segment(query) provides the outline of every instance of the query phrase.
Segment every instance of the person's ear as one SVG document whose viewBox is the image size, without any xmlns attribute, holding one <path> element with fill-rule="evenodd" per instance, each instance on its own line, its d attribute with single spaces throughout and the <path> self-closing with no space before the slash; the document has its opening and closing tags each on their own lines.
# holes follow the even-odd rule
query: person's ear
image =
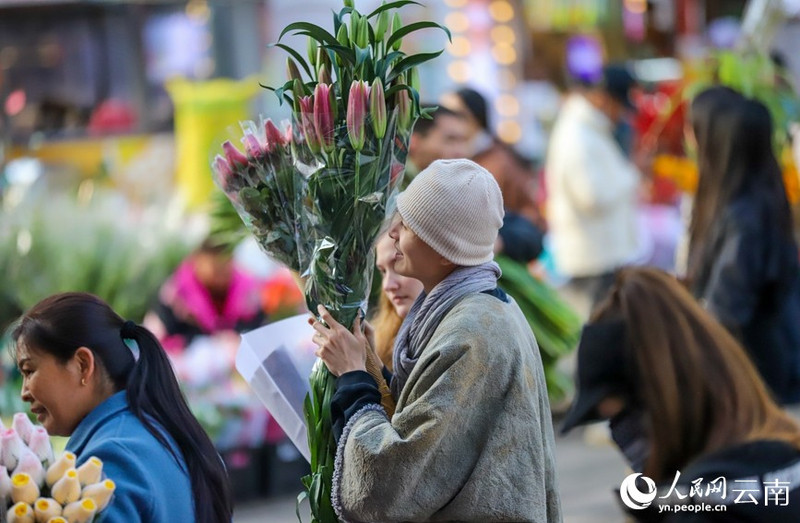
<svg viewBox="0 0 800 523">
<path fill-rule="evenodd" d="M 77 366 L 77 369 L 80 374 L 81 385 L 84 385 L 90 381 L 97 371 L 96 360 L 94 353 L 88 347 L 83 346 L 78 348 L 73 356 L 73 358 Z"/>
<path fill-rule="evenodd" d="M 454 266 L 455 264 L 444 257 L 440 255 L 439 254 L 440 259 L 439 264 L 444 267 Z"/>
</svg>

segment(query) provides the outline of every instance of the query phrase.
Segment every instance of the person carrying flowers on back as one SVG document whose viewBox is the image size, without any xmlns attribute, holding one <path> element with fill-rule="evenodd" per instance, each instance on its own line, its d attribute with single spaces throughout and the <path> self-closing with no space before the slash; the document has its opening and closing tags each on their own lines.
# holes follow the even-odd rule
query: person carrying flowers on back
<svg viewBox="0 0 800 523">
<path fill-rule="evenodd" d="M 474 162 L 463 160 L 438 160 L 420 173 L 397 199 L 397 215 L 388 232 L 396 247 L 395 271 L 422 281 L 424 290 L 407 315 L 396 340 L 391 388 L 398 405 L 390 420 L 380 405 L 380 394 L 373 378 L 365 370 L 366 350 L 372 350 L 358 319 L 352 332 L 334 320 L 325 308 L 318 308 L 322 322 L 312 319 L 319 356 L 339 381 L 331 406 L 334 432 L 338 441 L 331 501 L 340 519 L 351 521 L 562 521 L 557 490 L 552 424 L 541 359 L 535 338 L 517 304 L 496 286 L 500 271 L 493 260 L 493 246 L 503 219 L 503 198 L 492 175 Z"/>
</svg>

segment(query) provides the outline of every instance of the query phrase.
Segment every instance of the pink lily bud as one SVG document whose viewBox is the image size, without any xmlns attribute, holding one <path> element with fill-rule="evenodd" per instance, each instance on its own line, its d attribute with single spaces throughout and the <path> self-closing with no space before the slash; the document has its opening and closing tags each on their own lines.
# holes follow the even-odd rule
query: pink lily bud
<svg viewBox="0 0 800 523">
<path fill-rule="evenodd" d="M 317 138 L 322 148 L 327 152 L 333 149 L 334 143 L 334 120 L 331 105 L 331 85 L 321 83 L 316 85 L 314 96 L 314 121 Z"/>
<path fill-rule="evenodd" d="M 34 428 L 33 424 L 27 414 L 20 412 L 14 414 L 12 424 L 12 428 L 14 428 L 20 436 L 25 444 L 28 444 L 30 439 L 31 434 Z"/>
<path fill-rule="evenodd" d="M 318 77 L 318 84 L 332 84 L 332 79 L 327 67 L 324 65 L 319 68 Z"/>
<path fill-rule="evenodd" d="M 225 141 L 222 145 L 223 151 L 230 166 L 235 170 L 235 169 L 247 166 L 249 162 L 246 156 L 239 151 L 230 141 Z"/>
<path fill-rule="evenodd" d="M 5 466 L 0 466 L 0 500 L 6 499 L 10 496 L 12 485 L 10 476 Z"/>
<path fill-rule="evenodd" d="M 269 152 L 274 152 L 278 148 L 285 146 L 284 136 L 271 119 L 267 119 L 265 126 L 267 150 Z"/>
<path fill-rule="evenodd" d="M 410 132 L 412 119 L 411 116 L 412 109 L 410 96 L 407 90 L 403 89 L 398 92 L 396 96 L 396 105 L 398 112 L 398 125 L 399 129 L 406 133 Z"/>
<path fill-rule="evenodd" d="M 232 169 L 230 165 L 226 159 L 220 155 L 216 155 L 212 166 L 215 171 L 219 176 L 223 180 L 227 179 L 232 173 Z"/>
<path fill-rule="evenodd" d="M 346 119 L 346 125 L 349 138 L 353 149 L 359 151 L 363 148 L 365 140 L 365 121 L 368 103 L 368 94 L 369 88 L 367 82 L 363 81 L 353 81 L 350 88 L 349 95 Z"/>
<path fill-rule="evenodd" d="M 293 143 L 294 139 L 293 131 L 293 127 L 291 123 L 289 123 L 284 130 L 283 136 L 285 144 L 289 144 Z"/>
<path fill-rule="evenodd" d="M 391 166 L 390 175 L 390 186 L 394 187 L 401 177 L 405 170 L 405 164 L 395 161 L 393 161 Z"/>
<path fill-rule="evenodd" d="M 18 461 L 21 456 L 24 443 L 14 428 L 4 430 L 0 436 L 0 452 L 2 455 L 3 466 L 12 471 L 16 468 Z"/>
<path fill-rule="evenodd" d="M 245 149 L 248 158 L 252 159 L 256 159 L 261 157 L 265 153 L 265 148 L 259 143 L 258 138 L 254 135 L 250 133 L 245 133 L 242 139 Z"/>
<path fill-rule="evenodd" d="M 25 447 L 21 455 L 17 466 L 14 470 L 14 473 L 26 473 L 34 482 L 39 489 L 44 485 L 45 471 L 39 458 L 29 448 Z"/>
<path fill-rule="evenodd" d="M 319 142 L 317 139 L 314 123 L 313 110 L 313 98 L 310 96 L 304 96 L 299 99 L 301 132 L 305 138 L 306 142 L 313 153 L 317 153 L 319 150 Z"/>
<path fill-rule="evenodd" d="M 384 89 L 380 78 L 376 78 L 371 87 L 369 97 L 370 113 L 372 120 L 372 127 L 376 138 L 381 139 L 385 136 L 387 121 L 387 116 Z"/>
</svg>

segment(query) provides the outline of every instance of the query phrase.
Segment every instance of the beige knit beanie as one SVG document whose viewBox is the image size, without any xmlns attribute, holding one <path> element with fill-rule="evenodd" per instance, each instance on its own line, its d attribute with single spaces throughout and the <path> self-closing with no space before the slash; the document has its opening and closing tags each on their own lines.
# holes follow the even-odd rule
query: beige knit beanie
<svg viewBox="0 0 800 523">
<path fill-rule="evenodd" d="M 437 160 L 415 177 L 406 190 L 397 196 L 397 209 L 405 224 L 430 247 L 452 263 L 462 266 L 473 266 L 493 260 L 493 247 L 504 216 L 502 194 L 493 176 L 485 169 L 472 161 L 464 159 Z"/>
</svg>

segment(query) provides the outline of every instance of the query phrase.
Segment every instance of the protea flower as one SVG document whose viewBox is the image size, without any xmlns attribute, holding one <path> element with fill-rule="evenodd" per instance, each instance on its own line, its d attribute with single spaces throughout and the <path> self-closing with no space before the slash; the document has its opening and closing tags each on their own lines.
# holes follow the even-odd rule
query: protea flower
<svg viewBox="0 0 800 523">
<path fill-rule="evenodd" d="M 12 424 L 12 426 L 17 432 L 25 444 L 29 444 L 31 433 L 33 432 L 34 426 L 27 415 L 22 412 L 14 413 Z"/>
<path fill-rule="evenodd" d="M 387 124 L 387 116 L 384 89 L 380 78 L 375 78 L 369 94 L 369 105 L 373 131 L 377 139 L 382 139 L 385 135 Z"/>
<path fill-rule="evenodd" d="M 236 170 L 238 168 L 246 167 L 249 162 L 246 156 L 239 151 L 228 139 L 222 145 L 223 151 L 228 162 L 232 169 Z"/>
<path fill-rule="evenodd" d="M 85 487 L 82 492 L 81 497 L 83 499 L 91 498 L 96 504 L 98 508 L 98 511 L 102 511 L 107 505 L 116 487 L 114 481 L 108 479 L 98 483 L 92 484 Z"/>
<path fill-rule="evenodd" d="M 20 473 L 26 473 L 34 482 L 39 489 L 44 485 L 45 471 L 40 460 L 30 449 L 26 447 L 21 454 L 18 465 L 14 471 L 15 474 Z"/>
<path fill-rule="evenodd" d="M 64 507 L 63 512 L 63 517 L 67 519 L 70 523 L 88 523 L 92 521 L 98 510 L 96 503 L 91 498 L 88 498 L 78 501 L 71 502 Z"/>
<path fill-rule="evenodd" d="M 59 459 L 48 468 L 46 473 L 45 480 L 48 486 L 52 486 L 70 469 L 75 467 L 76 458 L 75 454 L 68 452 L 64 452 Z"/>
<path fill-rule="evenodd" d="M 35 501 L 34 506 L 33 505 L 35 517 L 37 521 L 48 522 L 52 518 L 58 517 L 62 515 L 62 506 L 53 499 L 51 498 L 40 498 Z"/>
<path fill-rule="evenodd" d="M 30 476 L 25 473 L 14 473 L 11 478 L 11 498 L 14 503 L 22 502 L 31 505 L 34 503 L 39 496 L 40 492 L 39 488 Z"/>
<path fill-rule="evenodd" d="M 54 456 L 52 446 L 50 442 L 48 432 L 42 427 L 35 427 L 30 439 L 29 446 L 30 450 L 35 454 L 42 463 L 43 467 L 46 469 L 54 462 Z M 218 156 L 217 158 L 227 165 L 227 163 L 222 157 Z"/>
<path fill-rule="evenodd" d="M 2 465 L 6 467 L 6 469 L 12 471 L 16 468 L 24 446 L 24 443 L 15 429 L 12 428 L 4 430 L 0 436 L 0 454 L 2 454 Z"/>
<path fill-rule="evenodd" d="M 5 466 L 0 466 L 0 499 L 6 499 L 10 496 L 12 484 L 11 483 L 11 479 Z"/>
<path fill-rule="evenodd" d="M 363 148 L 365 140 L 365 123 L 366 115 L 369 99 L 369 87 L 366 81 L 353 81 L 350 88 L 349 95 L 346 119 L 346 125 L 349 138 L 352 146 L 354 150 L 359 151 Z"/>
<path fill-rule="evenodd" d="M 316 85 L 314 96 L 314 108 L 313 112 L 315 129 L 317 138 L 322 148 L 327 152 L 333 149 L 334 143 L 334 120 L 331 105 L 331 85 L 321 83 Z"/>
<path fill-rule="evenodd" d="M 34 512 L 29 504 L 23 502 L 19 502 L 14 504 L 11 508 L 9 508 L 6 514 L 6 520 L 10 523 L 34 523 Z"/>
<path fill-rule="evenodd" d="M 63 476 L 52 486 L 51 494 L 54 499 L 62 505 L 66 505 L 80 499 L 81 493 L 81 487 L 77 472 L 73 467 L 65 472 Z M 66 519 L 72 519 L 68 517 Z"/>
<path fill-rule="evenodd" d="M 100 481 L 103 467 L 103 462 L 98 458 L 93 456 L 77 469 L 79 481 L 82 486 L 90 485 Z"/>
</svg>

